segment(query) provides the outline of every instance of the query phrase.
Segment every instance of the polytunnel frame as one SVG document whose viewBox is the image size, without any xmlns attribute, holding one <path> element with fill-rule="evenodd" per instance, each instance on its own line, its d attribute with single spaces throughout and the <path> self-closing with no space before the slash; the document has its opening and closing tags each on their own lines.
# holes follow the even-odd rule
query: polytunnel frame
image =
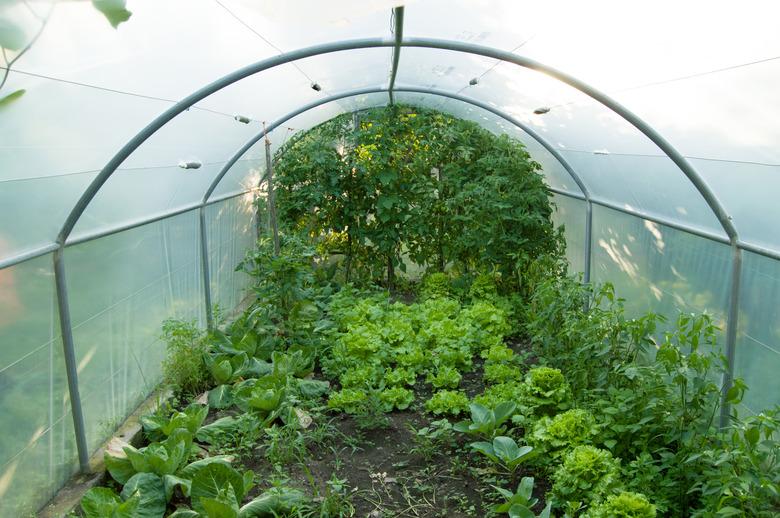
<svg viewBox="0 0 780 518">
<path fill-rule="evenodd" d="M 429 48 L 474 54 L 510 63 L 543 73 L 580 91 L 618 114 L 652 141 L 676 164 L 706 201 L 726 233 L 733 252 L 731 285 L 727 323 L 727 347 L 728 370 L 724 376 L 721 406 L 721 425 L 728 423 L 729 413 L 726 393 L 733 380 L 733 365 L 737 326 L 739 289 L 743 248 L 778 259 L 780 254 L 741 242 L 730 217 L 714 193 L 688 160 L 646 122 L 612 98 L 570 75 L 531 59 L 505 51 L 465 42 L 425 38 L 402 38 L 402 30 L 396 30 L 396 39 L 372 38 L 340 41 L 308 47 L 262 60 L 234 71 L 192 93 L 163 112 L 126 143 L 101 170 L 79 199 L 62 226 L 55 243 L 17 257 L 0 265 L 5 267 L 53 252 L 53 259 L 59 317 L 80 468 L 85 472 L 89 470 L 87 446 L 79 390 L 65 273 L 64 250 L 66 246 L 162 219 L 176 214 L 171 213 L 127 227 L 68 242 L 68 238 L 84 211 L 106 181 L 132 153 L 157 131 L 178 115 L 198 102 L 240 80 L 271 68 L 305 58 L 342 51 L 395 46 L 392 77 L 397 73 L 398 51 L 403 47 Z M 701 235 L 696 229 L 684 228 L 686 232 Z M 205 203 L 175 213 L 179 213 L 199 207 L 202 211 Z M 588 207 L 592 201 L 583 191 Z M 586 255 L 593 246 L 588 239 Z M 205 219 L 201 213 L 200 225 Z M 388 88 L 391 95 L 394 88 Z"/>
</svg>

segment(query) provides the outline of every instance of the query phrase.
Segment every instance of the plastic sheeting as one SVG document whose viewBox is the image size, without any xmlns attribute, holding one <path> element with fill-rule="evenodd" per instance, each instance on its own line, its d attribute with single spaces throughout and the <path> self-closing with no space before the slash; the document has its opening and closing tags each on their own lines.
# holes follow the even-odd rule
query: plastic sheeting
<svg viewBox="0 0 780 518">
<path fill-rule="evenodd" d="M 22 516 L 32 514 L 47 501 L 77 468 L 75 438 L 60 338 L 51 256 L 47 255 L 0 271 L 0 416 L 0 435 L 3 439 L 0 443 L 0 516 Z"/>
<path fill-rule="evenodd" d="M 586 203 L 582 200 L 562 195 L 554 194 L 551 200 L 554 206 L 553 219 L 556 226 L 564 228 L 564 236 L 566 244 L 566 258 L 569 263 L 569 274 L 584 274 L 585 256 L 585 237 Z"/>
<path fill-rule="evenodd" d="M 100 169 L 146 124 L 186 95 L 240 67 L 302 47 L 355 38 L 394 38 L 391 10 L 396 0 L 257 2 L 253 0 L 127 0 L 133 17 L 114 29 L 90 2 L 10 1 L 0 2 L 0 20 L 21 27 L 24 43 L 35 40 L 24 55 L 9 49 L 4 58 L 15 61 L 0 96 L 17 92 L 18 98 L 0 105 L 0 260 L 4 265 L 53 243 L 63 222 Z M 403 37 L 441 38 L 515 52 L 572 74 L 614 97 L 656 129 L 689 160 L 725 207 L 744 243 L 779 252 L 780 126 L 776 125 L 780 84 L 780 32 L 775 30 L 780 4 L 763 0 L 737 6 L 724 0 L 635 4 L 617 1 L 407 0 Z M 80 218 L 64 254 L 79 375 L 89 446 L 92 451 L 158 382 L 164 348 L 158 337 L 163 318 L 205 319 L 197 207 L 217 174 L 240 146 L 264 127 L 308 103 L 358 88 L 388 88 L 393 50 L 387 46 L 318 55 L 274 68 L 223 89 L 184 112 L 139 147 L 108 180 Z M 657 146 L 615 114 L 577 91 L 534 71 L 467 53 L 403 47 L 396 87 L 434 88 L 489 104 L 531 127 L 562 154 L 594 200 L 624 211 L 593 205 L 592 280 L 613 282 L 632 314 L 652 310 L 672 315 L 678 311 L 708 311 L 722 327 L 727 313 L 732 255 L 729 246 L 694 234 L 703 232 L 723 240 L 725 233 L 700 194 Z M 0 446 L 0 515 L 18 515 L 42 504 L 77 466 L 50 254 L 0 269 L 0 407 L 11 426 Z M 780 364 L 780 330 L 777 326 L 779 262 L 744 250 L 735 371 L 753 387 L 743 409 L 754 412 L 779 401 L 775 372 Z M 248 197 L 232 197 L 205 207 L 211 299 L 229 313 L 244 300 L 247 278 L 233 269 L 256 235 Z M 580 197 L 586 194 L 550 152 L 506 120 L 473 105 L 435 95 L 396 92 L 397 101 L 436 108 L 523 140 L 554 190 Z M 286 121 L 269 135 L 274 153 L 293 135 L 342 113 L 388 103 L 388 93 L 371 93 L 328 103 Z M 564 224 L 571 271 L 584 270 L 586 201 L 556 193 L 556 222 Z M 266 168 L 262 139 L 228 171 L 211 196 L 218 199 L 255 189 Z M 182 160 L 200 161 L 200 169 L 179 169 Z M 234 114 L 250 118 L 248 125 L 234 120 Z"/>
<path fill-rule="evenodd" d="M 780 297 L 780 262 L 747 252 L 743 260 L 743 277 L 741 287 L 740 325 L 736 350 L 735 375 L 742 378 L 750 388 L 743 403 L 748 412 L 757 413 L 778 403 L 778 394 L 780 394 L 780 379 L 777 375 L 780 356 L 780 306 L 777 302 Z"/>
<path fill-rule="evenodd" d="M 652 311 L 670 317 L 670 325 L 678 313 L 709 313 L 721 331 L 725 328 L 731 272 L 731 250 L 729 246 L 606 208 L 595 206 L 593 210 L 593 263 L 592 280 L 597 283 L 611 282 L 619 296 L 626 299 L 625 304 L 629 317 Z"/>
<path fill-rule="evenodd" d="M 161 363 L 165 355 L 165 344 L 160 340 L 162 320 L 173 317 L 203 324 L 203 303 L 197 211 L 191 211 L 181 215 L 68 248 L 65 257 L 75 352 L 78 365 L 79 386 L 88 444 L 91 449 L 95 450 L 159 383 L 161 376 Z"/>
<path fill-rule="evenodd" d="M 218 305 L 228 318 L 232 316 L 231 313 L 242 306 L 245 301 L 251 298 L 251 294 L 246 292 L 251 280 L 245 273 L 236 271 L 236 267 L 254 243 L 257 232 L 253 202 L 253 195 L 250 194 L 221 201 L 206 207 L 207 237 L 209 248 L 209 266 L 211 285 L 212 303 Z"/>
</svg>

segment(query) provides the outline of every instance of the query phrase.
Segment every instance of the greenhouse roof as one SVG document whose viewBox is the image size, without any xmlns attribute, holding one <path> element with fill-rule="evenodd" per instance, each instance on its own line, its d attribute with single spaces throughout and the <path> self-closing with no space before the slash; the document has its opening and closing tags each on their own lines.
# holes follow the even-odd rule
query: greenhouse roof
<svg viewBox="0 0 780 518">
<path fill-rule="evenodd" d="M 283 122 L 269 136 L 276 147 L 294 131 L 307 128 L 342 112 L 388 103 L 393 64 L 396 25 L 402 28 L 403 41 L 394 82 L 396 101 L 434 107 L 522 137 L 545 166 L 551 188 L 581 195 L 583 188 L 597 201 L 727 240 L 727 233 L 708 202 L 661 148 L 614 111 L 558 79 L 495 57 L 504 51 L 562 71 L 620 102 L 666 139 L 700 177 L 745 244 L 778 252 L 780 236 L 771 230 L 780 213 L 771 198 L 778 190 L 778 126 L 771 117 L 777 102 L 780 38 L 774 28 L 778 6 L 767 1 L 750 10 L 699 2 L 630 5 L 623 2 L 458 2 L 420 1 L 407 4 L 401 25 L 392 19 L 392 2 L 261 2 L 223 0 L 212 2 L 149 2 L 129 5 L 132 17 L 114 29 L 99 11 L 84 2 L 5 2 L 3 14 L 31 38 L 45 25 L 34 44 L 14 65 L 4 88 L 6 94 L 23 89 L 26 93 L 2 111 L 3 205 L 27 221 L 23 229 L 12 218 L 3 218 L 4 260 L 50 245 L 78 199 L 118 149 L 162 111 L 207 84 L 248 65 L 310 46 L 309 56 L 252 74 L 200 100 L 133 151 L 91 202 L 73 231 L 82 237 L 198 203 L 232 153 L 263 127 L 302 107 L 333 99 Z M 215 196 L 237 193 L 255 184 L 262 164 L 262 145 L 247 150 L 214 189 Z M 553 157 L 532 142 L 507 116 L 535 130 L 578 175 L 581 185 Z M 204 164 L 197 172 L 178 169 L 178 162 L 193 158 Z M 46 199 L 46 212 L 27 199 Z M 494 114 L 464 99 L 495 107 Z M 235 114 L 251 118 L 249 125 L 235 121 Z M 492 49 L 496 55 L 479 55 L 482 48 Z"/>
</svg>

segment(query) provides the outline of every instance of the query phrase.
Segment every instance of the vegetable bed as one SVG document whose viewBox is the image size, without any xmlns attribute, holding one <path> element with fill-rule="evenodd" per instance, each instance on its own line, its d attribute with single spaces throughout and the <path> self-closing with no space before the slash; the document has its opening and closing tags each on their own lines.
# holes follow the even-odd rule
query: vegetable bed
<svg viewBox="0 0 780 518">
<path fill-rule="evenodd" d="M 674 321 L 652 313 L 630 317 L 610 285 L 593 286 L 567 273 L 560 231 L 553 228 L 547 188 L 521 144 L 436 112 L 397 106 L 368 113 L 359 124 L 341 116 L 283 145 L 278 170 L 281 231 L 249 252 L 239 268 L 252 278 L 253 304 L 235 320 L 206 332 L 187 322 L 167 321 L 163 329 L 169 352 L 163 370 L 178 399 L 142 420 L 149 445 L 139 449 L 115 443 L 105 458 L 113 482 L 84 496 L 80 512 L 89 518 L 137 517 L 494 517 L 648 517 L 780 516 L 779 410 L 741 418 L 735 412 L 747 388 L 739 378 L 724 387 L 725 359 L 719 349 L 717 327 L 708 315 L 680 314 Z M 419 282 L 397 275 L 409 262 L 424 272 Z M 723 400 L 731 406 L 732 420 L 726 428 L 717 427 Z"/>
</svg>

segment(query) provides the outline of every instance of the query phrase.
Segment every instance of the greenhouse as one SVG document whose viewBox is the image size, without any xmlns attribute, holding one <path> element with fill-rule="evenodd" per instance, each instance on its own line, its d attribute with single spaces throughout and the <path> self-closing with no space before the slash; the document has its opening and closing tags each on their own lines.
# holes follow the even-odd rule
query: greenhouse
<svg viewBox="0 0 780 518">
<path fill-rule="evenodd" d="M 670 2 L 466 0 L 294 0 L 0 0 L 0 516 L 167 517 L 649 517 L 780 516 L 780 123 L 780 6 L 775 2 Z"/>
</svg>

